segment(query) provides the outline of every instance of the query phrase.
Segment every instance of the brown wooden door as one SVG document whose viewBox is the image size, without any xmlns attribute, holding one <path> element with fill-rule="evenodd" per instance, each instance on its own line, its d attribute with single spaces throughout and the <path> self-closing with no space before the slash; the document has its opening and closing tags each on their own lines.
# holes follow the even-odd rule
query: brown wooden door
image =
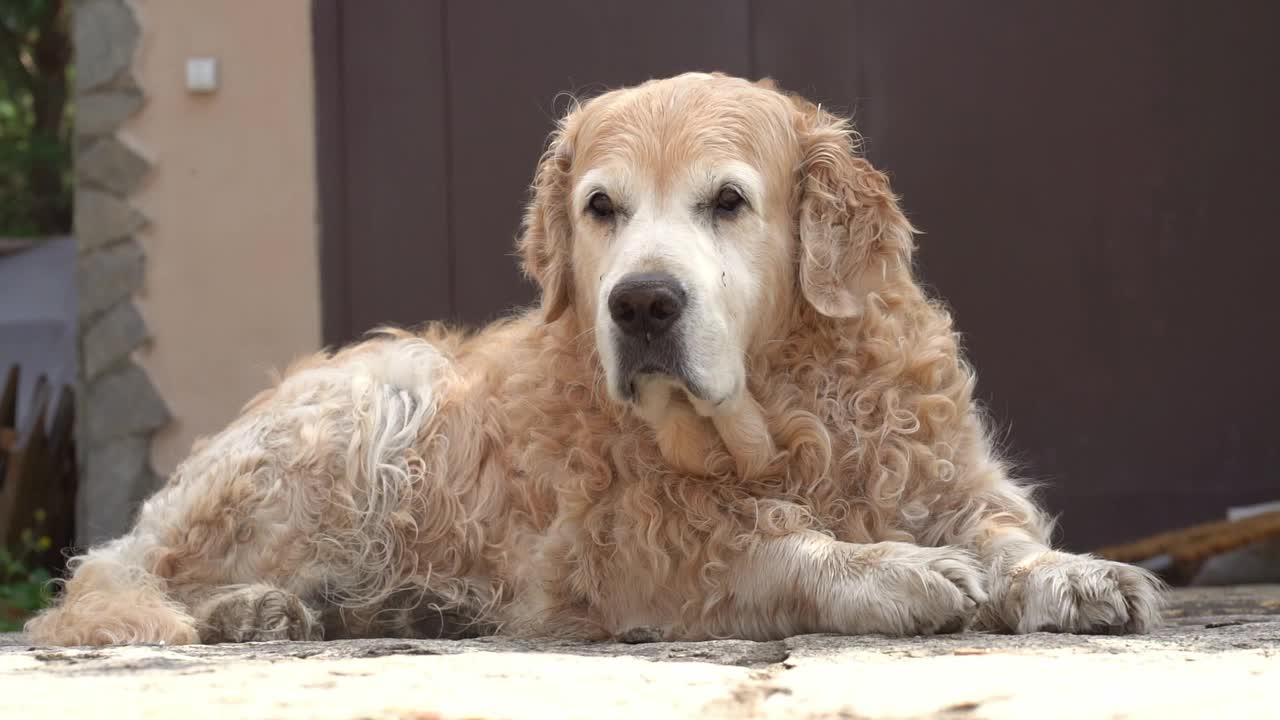
<svg viewBox="0 0 1280 720">
<path fill-rule="evenodd" d="M 554 120 L 567 105 L 566 91 L 583 94 L 696 68 L 749 74 L 746 3 L 739 0 L 647 0 L 642 4 L 580 0 L 532 3 L 485 0 L 419 2 L 319 0 L 316 4 L 317 95 L 322 185 L 325 342 L 346 342 L 379 323 L 416 324 L 431 318 L 480 323 L 533 300 L 536 292 L 520 275 L 511 251 L 533 170 Z"/>
<path fill-rule="evenodd" d="M 1280 6 L 1265 0 L 1208 3 L 1183 0 L 922 3 L 891 0 L 656 2 L 421 2 L 316 0 L 316 54 L 326 340 L 340 343 L 379 323 L 414 324 L 431 318 L 480 323 L 534 297 L 510 254 L 529 180 L 566 90 L 583 93 L 694 69 L 776 77 L 784 86 L 854 113 L 873 161 L 889 171 L 913 221 L 924 230 L 919 254 L 923 276 L 953 307 L 1002 438 L 1029 476 L 1043 480 L 1069 546 L 1084 548 L 1222 514 L 1227 505 L 1280 498 L 1280 420 L 1271 408 L 1280 398 L 1274 339 L 1280 307 L 1270 278 L 1280 261 L 1274 218 L 1280 162 L 1280 53 L 1273 38 Z"/>
</svg>

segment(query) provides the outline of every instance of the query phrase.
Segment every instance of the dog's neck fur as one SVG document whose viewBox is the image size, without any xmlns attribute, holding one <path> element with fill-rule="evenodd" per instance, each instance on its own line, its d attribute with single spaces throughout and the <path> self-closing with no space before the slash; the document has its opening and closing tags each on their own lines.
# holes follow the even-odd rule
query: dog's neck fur
<svg viewBox="0 0 1280 720">
<path fill-rule="evenodd" d="M 662 457 L 677 471 L 696 476 L 717 475 L 713 460 L 716 450 L 723 450 L 732 458 L 738 476 L 747 479 L 756 478 L 779 459 L 780 452 L 770 427 L 770 419 L 756 397 L 756 389 L 778 381 L 763 369 L 784 366 L 777 350 L 787 346 L 807 347 L 813 343 L 816 328 L 852 334 L 857 331 L 856 322 L 839 321 L 823 318 L 802 302 L 792 302 L 791 310 L 765 329 L 764 337 L 784 337 L 786 342 L 757 342 L 748 353 L 757 369 L 748 368 L 748 383 L 739 395 L 721 406 L 709 409 L 697 408 L 684 392 L 665 387 L 655 390 L 663 396 L 648 408 L 642 403 L 632 409 L 654 432 Z"/>
<path fill-rule="evenodd" d="M 785 339 L 756 343 L 749 353 L 748 384 L 740 395 L 709 413 L 699 411 L 683 391 L 666 387 L 655 390 L 663 396 L 654 403 L 620 406 L 599 395 L 600 410 L 620 422 L 626 414 L 637 418 L 650 428 L 661 456 L 674 471 L 697 477 L 724 476 L 728 471 L 743 479 L 755 479 L 784 458 L 786 452 L 780 450 L 770 426 L 778 420 L 771 418 L 757 398 L 757 391 L 777 382 L 794 382 L 790 377 L 782 378 L 773 375 L 773 369 L 787 367 L 782 348 L 807 348 L 816 344 L 831 345 L 830 341 L 815 336 L 830 334 L 853 336 L 857 331 L 858 321 L 824 319 L 805 304 L 797 302 L 767 335 Z M 564 329 L 548 328 L 553 334 L 575 338 L 565 346 L 575 347 L 579 360 L 589 366 L 591 375 L 601 384 L 604 373 L 589 333 L 576 328 L 574 319 L 566 316 Z M 732 461 L 733 468 L 725 468 L 721 462 L 726 454 Z"/>
<path fill-rule="evenodd" d="M 980 423 L 938 420 L 971 413 L 972 373 L 962 361 L 948 314 L 910 285 L 882 293 L 860 318 L 826 319 L 801 302 L 776 334 L 747 353 L 747 390 L 735 412 L 716 418 L 701 417 L 682 396 L 662 418 L 643 418 L 631 407 L 610 400 L 591 332 L 584 333 L 572 309 L 552 323 L 544 322 L 537 311 L 484 331 L 476 344 L 455 340 L 452 350 L 462 366 L 487 367 L 490 375 L 470 380 L 472 397 L 517 396 L 527 399 L 494 417 L 504 436 L 529 439 L 501 449 L 507 467 L 518 476 L 568 475 L 561 489 L 580 485 L 583 513 L 607 493 L 623 492 L 633 481 L 714 494 L 751 503 L 760 498 L 806 497 L 816 524 L 848 538 L 911 540 L 891 519 L 902 504 L 935 476 L 958 476 L 977 463 L 983 441 Z M 604 459 L 609 466 L 576 467 L 570 448 L 587 448 L 584 455 Z M 550 521 L 551 508 L 566 501 L 540 496 L 537 525 Z M 471 363 L 472 352 L 502 355 Z M 934 484 L 962 495 L 961 483 Z M 509 336 L 509 342 L 494 342 L 496 336 Z"/>
</svg>

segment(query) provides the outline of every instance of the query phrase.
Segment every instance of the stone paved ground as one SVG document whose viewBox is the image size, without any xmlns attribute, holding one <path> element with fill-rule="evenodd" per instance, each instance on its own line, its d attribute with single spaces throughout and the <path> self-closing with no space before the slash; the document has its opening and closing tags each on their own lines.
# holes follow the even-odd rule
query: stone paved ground
<svg viewBox="0 0 1280 720">
<path fill-rule="evenodd" d="M 662 718 L 691 717 L 814 718 L 1084 718 L 1095 717 L 1280 718 L 1280 585 L 1176 591 L 1166 627 L 1146 637 L 1008 636 L 973 633 L 929 638 L 803 636 L 771 644 L 731 641 L 685 644 L 597 645 L 488 639 L 464 642 L 383 640 L 178 647 L 34 648 L 15 635 L 0 636 L 0 717 L 277 718 Z"/>
</svg>

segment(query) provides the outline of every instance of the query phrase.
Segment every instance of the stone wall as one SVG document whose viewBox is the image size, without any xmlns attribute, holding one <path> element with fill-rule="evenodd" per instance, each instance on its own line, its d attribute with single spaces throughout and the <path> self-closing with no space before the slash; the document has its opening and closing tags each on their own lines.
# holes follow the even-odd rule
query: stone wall
<svg viewBox="0 0 1280 720">
<path fill-rule="evenodd" d="M 144 95 L 131 70 L 141 30 L 133 8 L 126 0 L 79 0 L 73 5 L 72 18 L 75 56 L 74 233 L 79 244 L 78 275 L 80 329 L 77 436 L 79 449 L 80 485 L 77 497 L 77 544 L 87 545 L 122 533 L 131 521 L 137 503 L 159 484 L 149 460 L 152 434 L 169 421 L 169 412 L 145 372 L 133 360 L 131 353 L 149 340 L 148 330 L 132 299 L 143 286 L 146 259 L 135 235 L 147 222 L 130 200 L 150 168 L 150 161 L 119 132 L 121 124 L 144 104 Z"/>
</svg>

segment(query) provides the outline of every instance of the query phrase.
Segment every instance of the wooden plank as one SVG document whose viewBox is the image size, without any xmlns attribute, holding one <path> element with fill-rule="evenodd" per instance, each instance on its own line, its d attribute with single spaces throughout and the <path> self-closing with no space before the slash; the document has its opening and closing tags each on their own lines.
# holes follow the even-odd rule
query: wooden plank
<svg viewBox="0 0 1280 720">
<path fill-rule="evenodd" d="M 316 57 L 318 171 L 320 179 L 324 342 L 333 345 L 350 341 L 381 324 L 415 325 L 428 318 L 450 314 L 450 275 L 449 270 L 443 58 L 439 0 L 408 3 L 385 0 L 362 0 L 358 11 L 338 0 L 315 0 L 313 34 Z"/>
<path fill-rule="evenodd" d="M 40 376 L 37 380 L 32 399 L 29 426 L 25 428 L 18 428 L 19 447 L 8 455 L 5 469 L 6 475 L 4 483 L 0 490 L 0 543 L 10 547 L 18 547 L 22 530 L 26 528 L 34 517 L 42 482 L 47 475 L 48 457 L 48 446 L 46 432 L 46 409 L 49 397 L 49 385 L 45 376 Z"/>
<path fill-rule="evenodd" d="M 1011 3 L 994 0 L 930 4 L 867 0 L 612 3 L 364 2 L 315 1 L 326 341 L 347 340 L 378 322 L 452 318 L 478 323 L 534 297 L 510 254 L 533 166 L 559 108 L 552 101 L 559 90 L 593 91 L 695 68 L 777 76 L 784 86 L 856 114 L 872 160 L 889 171 L 911 217 L 924 230 L 919 257 L 923 278 L 951 303 L 982 381 L 979 389 L 1026 475 L 1052 483 L 1046 494 L 1072 548 L 1103 545 L 1220 516 L 1225 507 L 1273 499 L 1280 470 L 1280 420 L 1261 399 L 1280 395 L 1280 378 L 1271 369 L 1271 268 L 1280 265 L 1280 243 L 1268 242 L 1280 145 L 1271 140 L 1280 119 L 1280 59 L 1271 36 L 1280 19 L 1280 5 L 1259 0 Z"/>
<path fill-rule="evenodd" d="M 16 429 L 16 420 L 17 398 L 20 376 L 20 371 L 18 365 L 13 365 L 8 370 L 3 388 L 0 392 L 0 427 L 6 427 Z"/>
<path fill-rule="evenodd" d="M 1170 554 L 1189 562 L 1200 562 L 1210 556 L 1239 548 L 1280 534 L 1280 510 L 1237 519 L 1217 521 L 1164 532 L 1126 544 L 1103 547 L 1093 552 L 1101 557 L 1123 562 L 1138 562 L 1163 554 Z"/>
<path fill-rule="evenodd" d="M 18 445 L 18 430 L 16 420 L 17 396 L 20 377 L 20 371 L 18 365 L 12 365 L 7 372 L 4 386 L 0 390 L 0 493 L 7 483 L 8 467 L 14 462 L 13 457 Z"/>
<path fill-rule="evenodd" d="M 36 240 L 31 238 L 0 237 L 0 256 L 19 253 L 34 247 Z"/>
<path fill-rule="evenodd" d="M 342 85 L 343 52 L 342 33 L 343 3 L 339 0 L 312 0 L 312 36 L 316 115 L 315 119 L 320 258 L 320 270 L 323 341 L 330 346 L 340 344 L 352 337 L 349 269 L 346 262 L 348 240 L 346 214 L 346 145 Z"/>
<path fill-rule="evenodd" d="M 49 427 L 49 447 L 50 469 L 40 506 L 45 512 L 46 520 L 43 532 L 53 541 L 50 547 L 40 560 L 57 573 L 64 567 L 67 554 L 62 551 L 75 545 L 75 518 L 76 494 L 79 486 L 74 429 L 75 421 L 75 394 L 72 387 L 65 385 L 59 395 L 58 403 Z"/>
<path fill-rule="evenodd" d="M 1274 499 L 1280 470 L 1280 418 L 1261 398 L 1280 397 L 1268 332 L 1276 304 L 1269 275 L 1280 262 L 1280 244 L 1264 239 L 1274 214 L 1274 168 L 1280 161 L 1273 128 L 1280 126 L 1280 53 L 1275 53 L 1272 28 L 1280 24 L 1280 4 L 1245 1 L 1210 4 L 1155 0 L 1012 3 L 995 0 L 932 4 L 876 1 L 803 3 L 757 0 L 755 26 L 760 71 L 839 107 L 854 108 L 872 160 L 888 171 L 909 215 L 923 231 L 918 256 L 924 279 L 952 306 L 981 381 L 978 388 L 1026 476 L 1049 482 L 1045 495 L 1068 545 L 1082 550 L 1222 516 L 1227 507 Z"/>
<path fill-rule="evenodd" d="M 413 324 L 450 314 L 450 274 L 447 261 L 449 229 L 445 117 L 446 107 L 440 1 L 364 0 L 356 13 L 349 6 L 343 17 L 343 110 L 346 127 L 346 265 L 349 274 L 352 336 L 384 323 Z"/>
<path fill-rule="evenodd" d="M 30 426 L 18 429 L 21 443 L 5 455 L 3 483 L 0 487 L 0 543 L 8 547 L 22 547 L 22 532 L 30 531 L 51 541 L 47 547 L 27 560 L 32 567 L 46 567 L 55 572 L 61 570 L 65 559 L 62 551 L 73 543 L 75 495 L 76 486 L 73 430 L 74 422 L 74 397 L 70 387 L 63 387 L 55 408 L 50 407 L 52 388 L 42 375 L 37 382 L 31 406 Z"/>
</svg>

